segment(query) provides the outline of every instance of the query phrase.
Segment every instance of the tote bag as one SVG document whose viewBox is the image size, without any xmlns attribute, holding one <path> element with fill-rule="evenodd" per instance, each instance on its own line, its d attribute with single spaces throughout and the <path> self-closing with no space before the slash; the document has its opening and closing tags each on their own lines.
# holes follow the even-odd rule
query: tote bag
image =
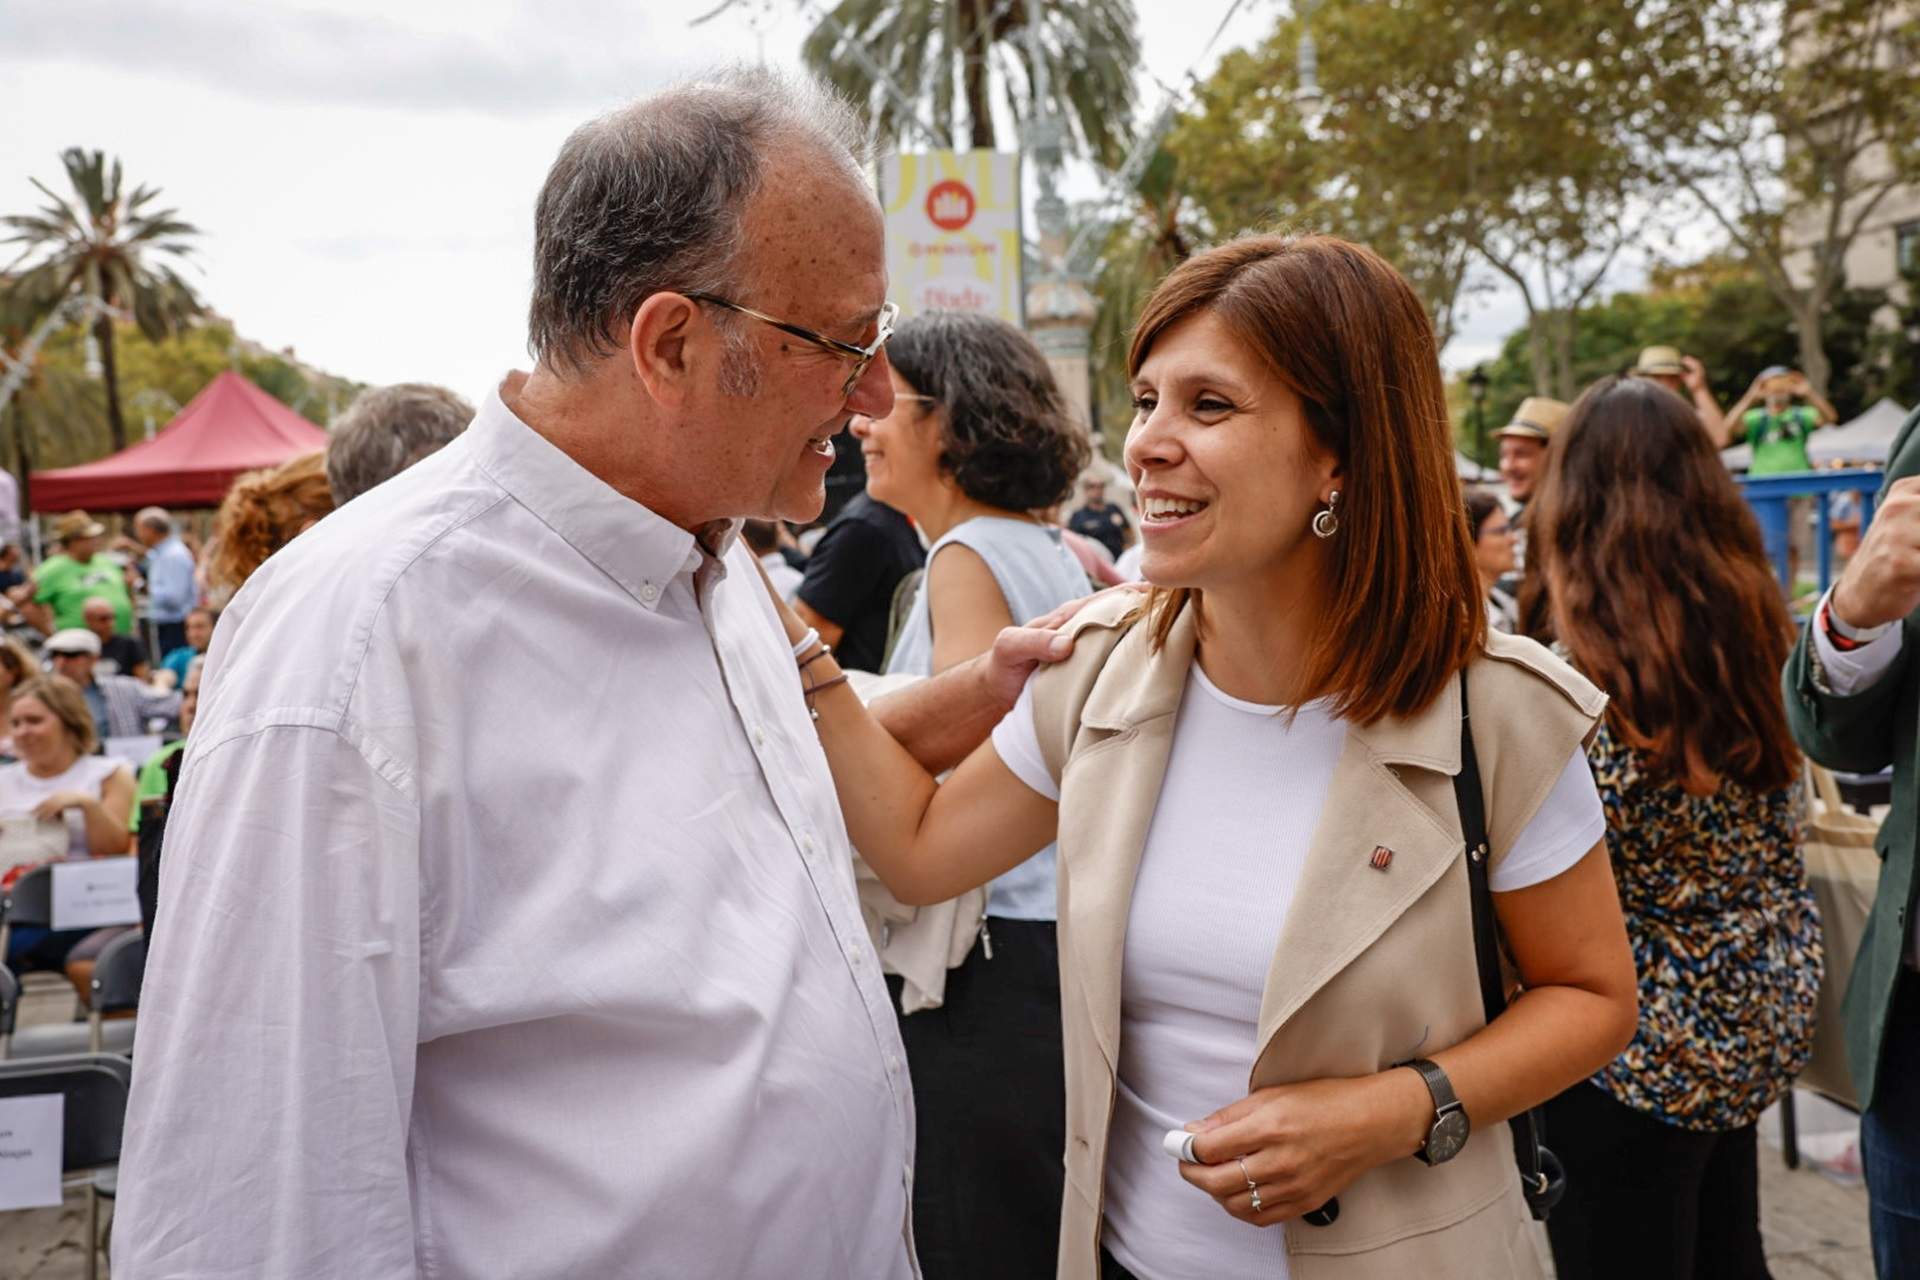
<svg viewBox="0 0 1920 1280">
<path fill-rule="evenodd" d="M 1807 784 L 1809 797 L 1804 860 L 1821 917 L 1825 957 L 1825 975 L 1818 998 L 1812 1058 L 1797 1083 L 1857 1111 L 1858 1103 L 1847 1062 L 1843 999 L 1874 900 L 1881 863 L 1874 847 L 1880 820 L 1847 809 L 1830 772 L 1808 760 Z"/>
</svg>

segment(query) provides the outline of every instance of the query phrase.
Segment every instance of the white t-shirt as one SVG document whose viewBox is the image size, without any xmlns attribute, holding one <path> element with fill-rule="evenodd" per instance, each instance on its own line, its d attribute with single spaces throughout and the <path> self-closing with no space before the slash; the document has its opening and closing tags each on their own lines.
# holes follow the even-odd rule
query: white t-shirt
<svg viewBox="0 0 1920 1280">
<path fill-rule="evenodd" d="M 1346 725 L 1312 702 L 1288 723 L 1284 708 L 1248 703 L 1217 690 L 1195 663 L 1178 713 L 1169 761 L 1134 888 L 1122 959 L 1122 1025 L 1118 1088 L 1107 1153 L 1103 1242 L 1123 1265 L 1145 1280 L 1289 1275 L 1283 1234 L 1231 1219 L 1209 1196 L 1185 1182 L 1161 1146 L 1162 1136 L 1247 1095 L 1264 984 L 1346 734 Z M 1570 868 L 1604 836 L 1606 819 L 1583 751 L 1576 751 L 1541 809 L 1489 875 L 1492 889 L 1505 892 L 1542 882 Z M 1041 795 L 1059 798 L 1039 749 L 1030 697 L 1025 694 L 993 733 L 994 748 L 1011 771 Z"/>
<path fill-rule="evenodd" d="M 59 792 L 77 791 L 96 797 L 102 796 L 104 783 L 115 771 L 126 767 L 122 761 L 110 757 L 87 755 L 78 758 L 65 772 L 53 777 L 43 778 L 32 775 L 23 761 L 0 765 L 0 818 L 28 817 L 44 799 Z M 64 816 L 70 833 L 69 852 L 84 855 L 89 852 L 84 815 L 70 808 Z"/>
</svg>

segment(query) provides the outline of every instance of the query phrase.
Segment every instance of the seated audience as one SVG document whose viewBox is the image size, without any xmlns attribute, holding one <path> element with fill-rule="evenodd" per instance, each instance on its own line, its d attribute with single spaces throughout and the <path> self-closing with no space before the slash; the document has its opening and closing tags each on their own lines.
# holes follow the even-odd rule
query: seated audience
<svg viewBox="0 0 1920 1280">
<path fill-rule="evenodd" d="M 18 760 L 0 766 L 0 816 L 63 820 L 67 828 L 66 856 L 106 856 L 127 854 L 134 781 L 125 762 L 92 754 L 97 744 L 93 718 L 79 688 L 60 675 L 30 679 L 12 690 L 8 720 Z M 61 968 L 72 950 L 93 931 L 88 929 L 53 931 L 43 928 L 19 926 L 12 930 L 5 963 L 16 971 Z"/>
<path fill-rule="evenodd" d="M 185 644 L 166 653 L 162 661 L 158 674 L 163 681 L 174 687 L 183 685 L 187 669 L 195 659 L 205 654 L 210 643 L 217 615 L 211 608 L 199 607 L 189 612 L 184 623 Z"/>
<path fill-rule="evenodd" d="M 23 644 L 9 636 L 0 636 L 0 707 L 4 707 L 16 688 L 43 674 L 39 661 Z M 0 723 L 0 756 L 13 756 L 10 734 L 4 723 Z"/>
<path fill-rule="evenodd" d="M 161 690 L 129 676 L 103 674 L 97 670 L 101 651 L 99 637 L 91 630 L 73 629 L 59 632 L 49 639 L 45 648 L 54 673 L 72 682 L 83 696 L 83 703 L 90 711 L 96 738 L 102 739 L 144 736 L 151 731 L 151 721 L 172 722 L 178 710 L 180 693 Z"/>
<path fill-rule="evenodd" d="M 83 610 L 83 625 L 100 640 L 101 649 L 97 669 L 100 675 L 127 675 L 144 682 L 152 672 L 145 646 L 136 636 L 117 632 L 115 606 L 102 596 L 87 600 Z"/>
<path fill-rule="evenodd" d="M 131 633 L 135 621 L 125 567 L 101 552 L 100 544 L 107 528 L 81 510 L 63 515 L 53 526 L 53 537 L 60 545 L 59 552 L 46 558 L 36 570 L 30 583 L 14 588 L 10 595 L 28 621 L 44 634 L 84 626 L 83 610 L 86 601 L 97 596 L 109 599 L 114 604 L 116 632 Z"/>
<path fill-rule="evenodd" d="M 144 763 L 137 777 L 131 825 L 137 841 L 137 855 L 140 859 L 138 888 L 143 927 L 151 939 L 157 902 L 157 878 L 167 814 L 197 709 L 198 694 L 205 658 L 199 655 L 190 663 L 183 681 L 179 717 L 181 737 L 161 748 Z"/>
<path fill-rule="evenodd" d="M 404 383 L 364 390 L 330 427 L 330 439 L 325 455 L 325 472 L 334 507 L 341 506 L 439 450 L 465 430 L 476 412 L 467 401 L 449 389 L 432 384 Z"/>
</svg>

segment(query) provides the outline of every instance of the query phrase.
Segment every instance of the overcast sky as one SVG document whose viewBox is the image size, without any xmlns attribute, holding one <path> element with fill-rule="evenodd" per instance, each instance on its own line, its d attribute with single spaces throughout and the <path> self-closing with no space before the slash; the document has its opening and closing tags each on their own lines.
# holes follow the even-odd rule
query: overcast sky
<svg viewBox="0 0 1920 1280">
<path fill-rule="evenodd" d="M 160 184 L 169 203 L 206 232 L 192 275 L 207 301 L 252 338 L 360 382 L 437 381 L 478 399 L 505 368 L 523 364 L 532 200 L 559 143 L 580 120 L 719 61 L 760 56 L 791 66 L 808 25 L 802 0 L 751 0 L 700 28 L 688 23 L 719 0 L 606 4 L 575 0 L 467 0 L 394 5 L 388 0 L 176 0 L 144 5 L 86 0 L 2 0 L 0 29 L 0 211 L 23 211 L 40 203 L 28 177 L 65 189 L 57 155 L 67 145 L 101 148 L 123 159 L 130 180 Z M 1173 83 L 1194 63 L 1231 0 L 1139 0 L 1146 76 Z M 1484 356 L 1521 315 L 1510 297 L 1479 300 L 1446 362 L 1455 368 Z M 1258 39 L 1274 21 L 1277 0 L 1252 0 L 1211 55 Z M 1094 182 L 1083 173 L 1069 194 L 1091 195 Z M 1145 78 L 1143 92 L 1155 102 L 1161 91 Z"/>
</svg>

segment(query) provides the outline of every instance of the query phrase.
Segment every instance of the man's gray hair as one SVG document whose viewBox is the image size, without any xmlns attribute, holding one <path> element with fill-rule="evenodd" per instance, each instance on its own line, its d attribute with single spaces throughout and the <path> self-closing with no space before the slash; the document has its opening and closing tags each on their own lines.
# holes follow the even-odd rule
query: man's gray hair
<svg viewBox="0 0 1920 1280">
<path fill-rule="evenodd" d="M 155 506 L 149 506 L 138 511 L 134 518 L 135 525 L 155 528 L 164 533 L 171 533 L 173 529 L 173 522 L 168 512 L 163 508 Z"/>
<path fill-rule="evenodd" d="M 405 383 L 363 391 L 332 425 L 324 464 L 334 504 L 340 506 L 439 450 L 459 435 L 474 418 L 474 407 L 453 391 L 433 384 Z"/>
<path fill-rule="evenodd" d="M 663 290 L 729 295 L 736 289 L 743 212 L 762 181 L 767 155 L 796 143 L 843 161 L 856 181 L 868 163 L 867 132 L 854 106 L 811 75 L 783 73 L 762 67 L 730 67 L 681 84 L 581 126 L 567 139 L 547 176 L 536 206 L 534 284 L 529 320 L 529 349 L 538 361 L 573 372 L 623 348 L 625 328 L 645 298 Z M 731 341 L 722 386 L 736 394 L 750 393 L 753 370 L 735 359 L 744 355 L 734 316 L 714 317 Z"/>
</svg>

